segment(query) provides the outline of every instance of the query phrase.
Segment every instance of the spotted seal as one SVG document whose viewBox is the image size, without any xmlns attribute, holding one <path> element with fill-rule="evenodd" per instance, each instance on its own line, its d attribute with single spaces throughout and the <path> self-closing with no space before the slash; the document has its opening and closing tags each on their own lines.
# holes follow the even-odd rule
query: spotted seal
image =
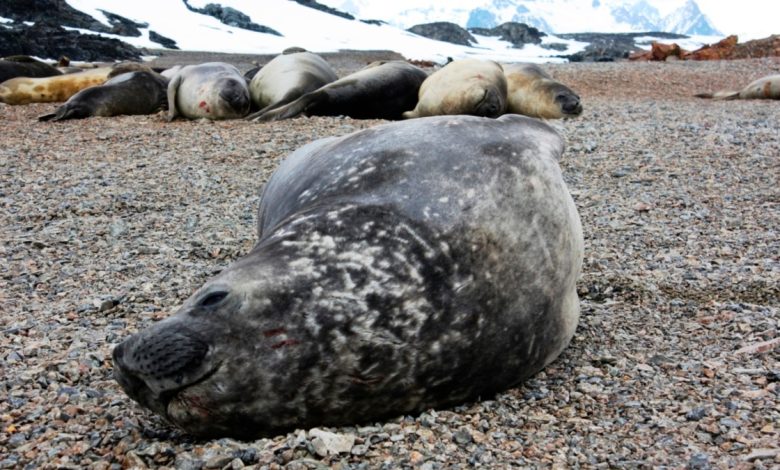
<svg viewBox="0 0 780 470">
<path fill-rule="evenodd" d="M 199 119 L 203 118 L 212 120 L 241 118 L 248 114 L 250 107 L 250 96 L 246 80 L 235 66 L 220 62 L 211 62 L 195 65 L 188 65 L 175 70 L 169 80 L 167 92 L 168 96 L 168 117 L 169 121 L 180 115 L 189 119 Z"/>
<path fill-rule="evenodd" d="M 8 80 L 0 84 L 0 102 L 15 105 L 34 103 L 59 102 L 64 102 L 83 89 L 103 84 L 109 79 L 122 74 L 137 70 L 149 70 L 148 66 L 135 62 L 121 62 L 115 64 L 96 67 L 77 72 L 46 77 L 37 78 L 19 77 Z"/>
<path fill-rule="evenodd" d="M 390 123 L 343 136 L 313 142 L 290 155 L 269 179 L 260 202 L 257 245 L 192 295 L 176 314 L 121 342 L 113 351 L 114 375 L 128 395 L 191 434 L 248 438 L 318 425 L 352 424 L 485 398 L 520 383 L 555 359 L 569 342 L 578 321 L 579 303 L 575 286 L 584 253 L 580 220 L 557 163 L 564 147 L 561 137 L 544 122 L 516 114 L 493 119 L 469 116 L 442 116 Z"/>
<path fill-rule="evenodd" d="M 272 121 L 292 118 L 301 115 L 337 116 L 342 115 L 358 119 L 381 119 L 396 120 L 401 118 L 403 112 L 414 107 L 420 86 L 428 75 L 423 70 L 405 61 L 377 61 L 354 73 L 348 75 L 304 95 L 292 102 L 255 116 L 255 121 Z"/>
<path fill-rule="evenodd" d="M 421 86 L 419 92 L 419 101 L 414 109 L 403 114 L 404 119 L 427 116 L 463 114 L 491 117 L 497 117 L 505 112 L 507 104 L 507 83 L 501 65 L 493 61 L 474 59 L 454 60 L 429 76 Z"/>
<path fill-rule="evenodd" d="M 309 92 L 316 90 L 329 83 L 336 81 L 338 77 L 330 65 L 318 55 L 305 51 L 301 52 L 289 53 L 277 56 L 260 69 L 253 77 L 248 85 L 253 104 L 260 110 L 246 117 L 250 119 L 260 116 L 265 112 L 288 103 Z"/>
<path fill-rule="evenodd" d="M 712 98 L 720 100 L 747 99 L 780 99 L 780 74 L 763 77 L 752 82 L 741 90 L 737 91 L 724 91 L 713 93 L 706 93 L 696 94 L 695 96 L 701 98 Z"/>
<path fill-rule="evenodd" d="M 57 68 L 28 56 L 10 56 L 0 59 L 0 83 L 13 78 L 20 77 L 44 77 L 61 75 L 62 74 Z"/>
<path fill-rule="evenodd" d="M 57 121 L 71 119 L 79 119 L 94 116 L 141 115 L 154 113 L 167 108 L 167 79 L 151 70 L 142 70 L 122 74 L 110 79 L 102 85 L 88 88 L 80 91 L 73 96 L 53 113 L 47 114 L 39 117 L 38 121 Z"/>
<path fill-rule="evenodd" d="M 548 119 L 554 119 L 579 116 L 583 109 L 579 96 L 568 87 L 553 79 L 536 64 L 524 63 L 516 63 L 514 64 L 503 64 L 504 73 L 506 77 L 508 90 L 507 112 Z"/>
</svg>

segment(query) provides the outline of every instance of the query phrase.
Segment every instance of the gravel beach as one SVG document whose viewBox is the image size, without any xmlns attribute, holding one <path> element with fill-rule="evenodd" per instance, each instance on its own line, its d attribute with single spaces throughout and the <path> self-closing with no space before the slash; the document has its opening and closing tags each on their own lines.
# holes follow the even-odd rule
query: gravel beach
<svg viewBox="0 0 780 470">
<path fill-rule="evenodd" d="M 586 111 L 577 119 L 555 122 L 568 145 L 560 164 L 583 221 L 586 246 L 583 273 L 579 285 L 582 313 L 575 339 L 559 359 L 522 386 L 476 403 L 352 427 L 303 430 L 246 443 L 229 439 L 201 441 L 188 437 L 131 401 L 112 379 L 111 350 L 120 340 L 171 314 L 199 286 L 253 246 L 260 188 L 283 157 L 311 140 L 348 133 L 384 122 L 337 118 L 302 118 L 275 123 L 166 121 L 162 115 L 100 118 L 40 124 L 35 118 L 56 108 L 51 104 L 0 107 L 0 254 L 0 468 L 239 468 L 286 469 L 455 468 L 780 468 L 780 101 L 713 101 L 694 98 L 693 93 L 743 86 L 754 79 L 780 71 L 780 58 L 715 62 L 555 64 L 546 69 L 581 95 Z M 373 60 L 369 53 L 342 56 L 341 74 Z M 243 58 L 240 68 L 247 69 L 253 58 Z"/>
</svg>

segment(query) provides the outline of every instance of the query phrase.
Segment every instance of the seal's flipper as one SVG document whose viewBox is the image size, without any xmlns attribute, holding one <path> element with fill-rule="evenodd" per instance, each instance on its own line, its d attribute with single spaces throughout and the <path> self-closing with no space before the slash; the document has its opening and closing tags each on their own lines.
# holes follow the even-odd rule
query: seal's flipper
<svg viewBox="0 0 780 470">
<path fill-rule="evenodd" d="M 168 115 L 167 119 L 169 122 L 173 120 L 177 116 L 176 99 L 177 90 L 181 82 L 182 78 L 181 74 L 177 73 L 174 77 L 170 79 L 167 90 L 168 110 Z"/>
<path fill-rule="evenodd" d="M 256 117 L 251 120 L 265 122 L 283 120 L 293 118 L 305 113 L 313 105 L 322 101 L 326 96 L 324 92 L 315 91 L 302 96 L 296 100 L 291 102 L 286 105 L 272 109 L 261 114 L 258 112 Z"/>
<path fill-rule="evenodd" d="M 56 114 L 57 113 L 48 113 L 50 114 L 41 115 L 36 119 L 40 122 L 44 122 L 48 121 L 55 120 Z"/>
</svg>

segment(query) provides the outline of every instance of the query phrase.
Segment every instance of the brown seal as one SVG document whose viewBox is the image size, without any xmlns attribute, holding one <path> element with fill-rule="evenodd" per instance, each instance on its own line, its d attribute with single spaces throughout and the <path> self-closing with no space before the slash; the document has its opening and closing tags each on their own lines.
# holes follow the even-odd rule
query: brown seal
<svg viewBox="0 0 780 470">
<path fill-rule="evenodd" d="M 527 63 L 503 64 L 508 88 L 508 101 L 507 112 L 539 118 L 553 119 L 578 116 L 583 110 L 579 96 L 566 86 L 554 80 L 543 70 L 538 65 Z"/>
</svg>

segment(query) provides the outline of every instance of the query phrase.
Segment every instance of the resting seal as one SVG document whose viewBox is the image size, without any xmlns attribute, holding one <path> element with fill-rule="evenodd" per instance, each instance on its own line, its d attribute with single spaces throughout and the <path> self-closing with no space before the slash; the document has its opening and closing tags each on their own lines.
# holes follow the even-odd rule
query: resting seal
<svg viewBox="0 0 780 470">
<path fill-rule="evenodd" d="M 501 65 L 493 61 L 473 59 L 464 59 L 451 62 L 429 76 L 421 86 L 419 92 L 419 100 L 414 110 L 403 113 L 403 118 L 413 118 L 427 116 L 465 114 L 489 117 L 496 117 L 504 113 L 507 105 L 507 83 Z"/>
<path fill-rule="evenodd" d="M 19 77 L 5 81 L 0 86 L 0 101 L 13 105 L 50 102 L 61 102 L 66 101 L 81 90 L 102 84 L 112 77 L 135 70 L 149 70 L 147 66 L 133 62 L 122 62 L 110 66 L 98 67 L 72 73 L 40 78 Z"/>
<path fill-rule="evenodd" d="M 579 96 L 566 86 L 554 80 L 536 64 L 517 64 L 504 64 L 503 69 L 507 80 L 508 94 L 507 112 L 540 118 L 553 119 L 578 116 L 583 110 Z"/>
<path fill-rule="evenodd" d="M 251 80 L 249 88 L 253 104 L 261 109 L 247 117 L 249 119 L 260 115 L 267 111 L 288 103 L 307 93 L 315 90 L 339 78 L 328 63 L 318 55 L 308 52 L 297 52 L 277 56 L 260 69 Z"/>
<path fill-rule="evenodd" d="M 396 120 L 402 118 L 402 113 L 415 105 L 418 91 L 427 75 L 423 70 L 405 61 L 391 61 L 385 62 L 377 61 L 360 70 L 306 94 L 288 104 L 266 112 L 253 119 L 260 121 L 269 121 L 287 119 L 302 115 L 335 116 L 342 115 L 357 119 L 381 119 Z"/>
<path fill-rule="evenodd" d="M 60 71 L 54 67 L 28 56 L 11 56 L 0 59 L 0 83 L 12 78 L 21 77 L 45 77 L 61 75 Z"/>
<path fill-rule="evenodd" d="M 720 100 L 747 99 L 780 99 L 780 74 L 763 77 L 752 82 L 740 91 L 724 91 L 713 93 L 706 93 L 696 94 L 695 97 L 706 98 L 712 98 Z"/>
<path fill-rule="evenodd" d="M 131 397 L 192 434 L 248 438 L 317 425 L 354 424 L 487 397 L 516 385 L 554 360 L 568 343 L 578 322 L 579 304 L 575 285 L 581 266 L 583 243 L 580 220 L 557 163 L 564 147 L 561 137 L 542 121 L 509 114 L 496 120 L 469 116 L 443 116 L 386 124 L 340 137 L 318 140 L 292 153 L 269 179 L 260 202 L 257 245 L 190 297 L 177 314 L 125 340 L 113 350 L 115 378 Z"/>
<path fill-rule="evenodd" d="M 167 90 L 169 107 L 168 120 L 172 120 L 179 115 L 191 119 L 198 119 L 202 118 L 216 120 L 242 118 L 250 111 L 250 97 L 246 81 L 237 68 L 230 64 L 218 62 L 211 62 L 202 64 L 184 66 L 177 70 L 170 79 Z"/>
<path fill-rule="evenodd" d="M 73 96 L 53 113 L 40 116 L 38 121 L 57 121 L 71 119 L 79 119 L 94 116 L 138 115 L 151 114 L 167 108 L 167 79 L 155 72 L 149 71 L 136 71 L 122 74 L 110 79 L 102 85 L 89 88 L 82 90 Z"/>
</svg>

